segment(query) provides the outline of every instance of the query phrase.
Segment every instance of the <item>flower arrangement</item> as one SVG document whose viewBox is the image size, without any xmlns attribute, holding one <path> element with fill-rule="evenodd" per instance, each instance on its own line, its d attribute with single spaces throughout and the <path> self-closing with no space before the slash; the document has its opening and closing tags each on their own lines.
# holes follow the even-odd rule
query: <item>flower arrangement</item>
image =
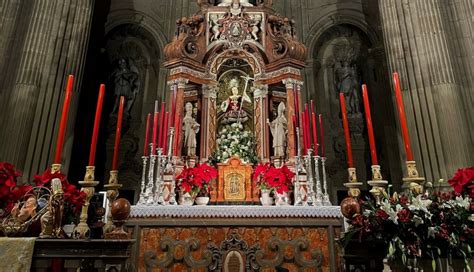
<svg viewBox="0 0 474 272">
<path fill-rule="evenodd" d="M 471 248 L 474 244 L 474 222 L 468 219 L 473 210 L 472 200 L 474 173 L 473 168 L 460 170 L 449 182 L 455 191 L 451 192 L 433 192 L 427 191 L 423 194 L 417 195 L 410 194 L 399 196 L 395 193 L 392 197 L 386 196 L 380 206 L 374 206 L 371 201 L 360 201 L 361 213 L 353 216 L 348 222 L 350 226 L 340 241 L 344 246 L 356 236 L 359 241 L 376 242 L 381 242 L 386 245 L 389 259 L 394 263 L 401 262 L 405 267 L 408 259 L 415 259 L 419 258 L 430 259 L 434 271 L 439 258 L 463 258 L 467 268 L 471 257 Z"/>
<path fill-rule="evenodd" d="M 217 142 L 217 149 L 213 156 L 213 161 L 218 162 L 223 162 L 233 156 L 238 156 L 242 161 L 246 162 L 255 163 L 257 158 L 255 152 L 255 142 L 251 132 L 245 129 L 241 123 L 234 123 L 222 127 L 218 134 L 216 142 Z"/>
<path fill-rule="evenodd" d="M 14 206 L 33 186 L 27 185 L 19 185 L 16 180 L 21 177 L 21 173 L 15 169 L 15 166 L 9 163 L 5 162 L 0 162 L 0 218 L 8 215 L 12 210 Z"/>
<path fill-rule="evenodd" d="M 282 168 L 277 168 L 267 163 L 265 164 L 259 164 L 255 169 L 253 176 L 253 180 L 260 189 L 261 190 L 275 190 L 277 193 L 282 194 L 290 191 L 293 184 L 293 178 L 295 175 L 285 164 Z"/>
<path fill-rule="evenodd" d="M 205 195 L 209 194 L 212 188 L 210 182 L 217 177 L 217 170 L 205 163 L 204 164 L 200 164 L 195 167 L 185 167 L 181 173 L 176 178 L 178 182 L 179 187 L 183 192 L 191 194 L 192 196 L 201 195 Z"/>
</svg>

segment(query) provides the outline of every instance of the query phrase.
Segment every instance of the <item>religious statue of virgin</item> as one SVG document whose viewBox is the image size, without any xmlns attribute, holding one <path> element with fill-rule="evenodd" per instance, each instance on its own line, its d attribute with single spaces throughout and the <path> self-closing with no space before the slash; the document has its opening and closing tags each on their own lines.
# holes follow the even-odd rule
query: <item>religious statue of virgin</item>
<svg viewBox="0 0 474 272">
<path fill-rule="evenodd" d="M 245 89 L 243 92 L 243 96 L 239 95 L 239 91 L 238 87 L 240 82 L 235 78 L 230 80 L 229 85 L 232 93 L 226 100 L 221 103 L 221 109 L 224 113 L 222 123 L 227 124 L 238 122 L 243 123 L 248 120 L 248 116 L 246 112 L 242 108 L 242 104 L 245 102 L 252 103 L 250 98 L 247 94 Z"/>
</svg>

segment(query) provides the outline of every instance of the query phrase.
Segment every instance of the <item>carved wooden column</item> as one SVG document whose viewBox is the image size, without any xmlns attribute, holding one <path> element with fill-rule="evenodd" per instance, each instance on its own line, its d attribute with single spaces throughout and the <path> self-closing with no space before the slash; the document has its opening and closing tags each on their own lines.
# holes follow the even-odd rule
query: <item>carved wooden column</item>
<svg viewBox="0 0 474 272">
<path fill-rule="evenodd" d="M 441 0 L 422 0 L 418 1 L 380 0 L 379 4 L 389 67 L 390 72 L 398 71 L 402 80 L 401 84 L 412 144 L 416 159 L 421 161 L 421 167 L 427 180 L 436 180 L 450 177 L 457 168 L 472 164 L 474 151 L 473 135 L 470 131 L 472 127 L 466 115 L 470 110 L 465 108 L 462 99 L 462 89 L 455 74 L 453 57 L 447 44 L 447 35 L 444 20 L 441 14 Z"/>
<path fill-rule="evenodd" d="M 287 144 L 288 154 L 289 158 L 296 156 L 297 152 L 297 144 L 295 141 L 295 133 L 293 124 L 292 120 L 295 113 L 294 102 L 295 104 L 294 91 L 295 86 L 299 86 L 296 91 L 299 92 L 299 97 L 301 97 L 301 88 L 299 87 L 303 85 L 303 82 L 289 78 L 282 81 L 284 85 L 285 83 L 287 94 L 287 105 L 286 105 L 288 125 Z M 301 105 L 301 100 L 300 103 Z M 301 136 L 301 131 L 300 134 Z"/>
<path fill-rule="evenodd" d="M 201 117 L 201 141 L 200 139 L 201 147 L 200 153 L 201 155 L 201 161 L 203 162 L 207 161 L 212 154 L 216 147 L 216 116 L 217 112 L 216 107 L 217 89 L 217 85 L 203 85 L 202 96 L 202 112 Z"/>
<path fill-rule="evenodd" d="M 184 91 L 189 80 L 184 78 L 179 78 L 168 82 L 172 93 L 177 86 L 176 102 L 175 109 L 170 108 L 170 112 L 175 110 L 175 118 L 169 126 L 172 127 L 179 122 L 181 122 L 184 109 Z M 175 126 L 175 135 L 174 142 L 176 149 L 173 155 L 177 156 L 181 156 L 182 142 L 182 131 L 180 131 L 180 137 L 176 137 L 176 132 L 177 128 Z M 171 103 L 168 104 L 172 107 Z"/>
<path fill-rule="evenodd" d="M 262 161 L 269 159 L 269 152 L 268 131 L 267 119 L 269 118 L 268 113 L 268 85 L 257 85 L 254 89 L 254 123 L 256 139 L 256 153 L 258 158 Z"/>
</svg>

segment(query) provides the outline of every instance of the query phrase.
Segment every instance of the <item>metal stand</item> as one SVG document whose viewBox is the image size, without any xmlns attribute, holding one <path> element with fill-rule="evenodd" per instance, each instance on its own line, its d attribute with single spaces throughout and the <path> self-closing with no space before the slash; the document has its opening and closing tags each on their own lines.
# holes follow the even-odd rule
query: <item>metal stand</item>
<svg viewBox="0 0 474 272">
<path fill-rule="evenodd" d="M 157 156 L 155 155 L 150 155 L 150 163 L 148 171 L 148 180 L 146 194 L 146 205 L 153 205 L 154 203 L 154 195 L 153 191 L 154 183 L 154 172 L 156 160 Z M 154 145 L 150 144 L 150 149 L 153 150 L 153 146 Z M 153 154 L 153 152 L 149 153 Z"/>
<path fill-rule="evenodd" d="M 300 128 L 296 127 L 297 147 L 297 155 L 295 159 L 295 167 L 296 179 L 294 189 L 294 196 L 295 200 L 294 202 L 294 206 L 299 206 L 303 205 L 302 197 L 301 196 L 300 179 L 300 175 L 299 175 L 301 167 L 301 155 L 299 135 L 299 129 Z"/>
<path fill-rule="evenodd" d="M 156 165 L 155 184 L 154 203 L 157 204 L 165 204 L 165 202 L 163 196 L 163 184 L 164 186 L 162 171 L 162 149 L 158 147 L 157 152 L 157 161 Z"/>
<path fill-rule="evenodd" d="M 323 187 L 324 191 L 323 198 L 323 205 L 326 206 L 330 206 L 333 204 L 331 204 L 327 188 L 326 169 L 325 160 L 326 162 L 326 157 L 321 157 L 322 168 L 323 180 Z"/>
<path fill-rule="evenodd" d="M 137 203 L 137 205 L 145 205 L 146 203 L 146 188 L 147 190 L 146 183 L 147 179 L 146 178 L 146 170 L 148 158 L 148 156 L 142 156 L 143 165 L 142 169 L 141 186 L 139 200 Z"/>
<path fill-rule="evenodd" d="M 307 151 L 307 155 L 303 157 L 305 157 L 305 161 L 307 176 L 307 199 L 306 203 L 310 206 L 315 206 L 316 202 L 314 191 L 314 181 L 312 167 L 312 157 L 311 155 L 313 150 L 312 149 L 308 149 Z"/>
<path fill-rule="evenodd" d="M 323 195 L 321 187 L 321 182 L 319 172 L 319 159 L 322 158 L 318 155 L 316 155 L 315 157 L 314 155 L 315 165 L 316 184 L 316 193 L 315 206 L 322 206 L 323 204 Z"/>
</svg>

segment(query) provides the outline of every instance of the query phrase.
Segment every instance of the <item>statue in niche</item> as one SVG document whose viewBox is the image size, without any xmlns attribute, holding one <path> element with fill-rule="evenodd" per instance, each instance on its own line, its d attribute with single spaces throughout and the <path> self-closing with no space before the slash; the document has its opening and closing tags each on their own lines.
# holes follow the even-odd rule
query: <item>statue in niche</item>
<svg viewBox="0 0 474 272">
<path fill-rule="evenodd" d="M 243 103 L 246 102 L 251 103 L 251 99 L 247 94 L 245 88 L 243 92 L 243 96 L 239 95 L 239 82 L 237 78 L 232 78 L 229 83 L 229 87 L 232 93 L 226 100 L 222 102 L 221 106 L 221 110 L 224 112 L 223 121 L 224 124 L 228 124 L 238 122 L 243 123 L 248 120 L 248 116 L 246 112 L 242 108 Z"/>
<path fill-rule="evenodd" d="M 287 136 L 288 126 L 287 120 L 284 113 L 285 111 L 285 104 L 281 101 L 278 107 L 278 113 L 277 118 L 270 123 L 268 119 L 267 122 L 270 127 L 270 130 L 272 134 L 273 138 L 273 142 L 274 154 L 275 157 L 285 157 L 286 140 Z"/>
<path fill-rule="evenodd" d="M 349 60 L 346 59 L 341 61 L 336 62 L 335 67 L 335 83 L 336 89 L 338 93 L 342 92 L 345 96 L 347 108 L 347 113 L 351 116 L 355 115 L 360 114 L 359 97 L 359 91 L 358 93 L 359 86 L 359 82 L 357 74 L 357 68 L 355 64 L 351 65 Z"/>
<path fill-rule="evenodd" d="M 119 105 L 120 97 L 124 95 L 125 99 L 124 112 L 130 115 L 131 111 L 137 95 L 139 91 L 140 84 L 139 79 L 139 74 L 138 70 L 134 65 L 130 66 L 125 59 L 122 58 L 118 60 L 118 68 L 114 70 L 111 76 L 114 82 L 114 88 L 116 99 L 113 111 L 113 113 L 117 112 Z"/>
<path fill-rule="evenodd" d="M 187 156 L 191 157 L 196 155 L 196 148 L 197 144 L 196 135 L 199 131 L 200 130 L 200 126 L 196 121 L 192 115 L 193 111 L 193 106 L 192 104 L 188 102 L 185 106 L 185 111 L 186 111 L 185 115 L 183 119 L 184 143 L 184 147 L 186 148 Z"/>
<path fill-rule="evenodd" d="M 248 7 L 249 6 L 254 6 L 247 0 L 220 0 L 218 4 L 218 6 L 231 6 L 233 9 L 240 8 L 240 6 Z"/>
</svg>

